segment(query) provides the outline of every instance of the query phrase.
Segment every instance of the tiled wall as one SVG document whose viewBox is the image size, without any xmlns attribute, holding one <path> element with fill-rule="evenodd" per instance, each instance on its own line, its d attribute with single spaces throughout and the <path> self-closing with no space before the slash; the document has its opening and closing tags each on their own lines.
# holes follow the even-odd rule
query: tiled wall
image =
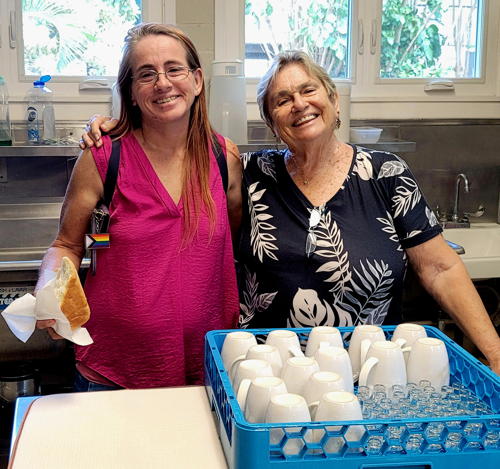
<svg viewBox="0 0 500 469">
<path fill-rule="evenodd" d="M 351 125 L 369 124 L 374 126 L 387 127 L 397 138 L 416 142 L 416 151 L 401 154 L 414 173 L 429 204 L 434 209 L 438 204 L 441 210 L 451 211 L 454 199 L 456 178 L 459 173 L 466 174 L 470 182 L 470 192 L 465 194 L 462 184 L 460 195 L 460 206 L 463 211 L 474 212 L 481 203 L 486 209 L 485 214 L 475 221 L 497 221 L 499 207 L 500 185 L 500 120 L 462 121 L 424 121 L 391 122 L 361 121 L 351 122 Z"/>
</svg>

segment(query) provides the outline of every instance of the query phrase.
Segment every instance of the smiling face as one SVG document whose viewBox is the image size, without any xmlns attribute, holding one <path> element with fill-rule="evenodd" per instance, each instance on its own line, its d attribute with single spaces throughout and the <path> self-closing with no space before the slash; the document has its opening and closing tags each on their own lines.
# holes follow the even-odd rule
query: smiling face
<svg viewBox="0 0 500 469">
<path fill-rule="evenodd" d="M 140 108 L 142 117 L 142 125 L 181 122 L 187 125 L 192 104 L 201 91 L 203 80 L 201 69 L 194 69 L 185 79 L 170 81 L 163 73 L 159 75 L 157 80 L 147 84 L 141 84 L 134 77 L 131 90 L 133 104 Z M 146 70 L 154 70 L 158 72 L 164 72 L 176 66 L 190 67 L 187 60 L 185 49 L 179 41 L 171 37 L 160 34 L 145 36 L 136 45 L 131 57 L 132 76 L 137 76 L 139 72 Z"/>
<path fill-rule="evenodd" d="M 300 64 L 291 64 L 284 67 L 276 76 L 268 91 L 268 107 L 274 130 L 284 142 L 293 147 L 301 143 L 305 144 L 323 139 L 329 139 L 334 131 L 337 118 L 339 113 L 338 98 L 337 94 L 330 98 L 323 84 L 316 78 L 308 74 Z"/>
</svg>

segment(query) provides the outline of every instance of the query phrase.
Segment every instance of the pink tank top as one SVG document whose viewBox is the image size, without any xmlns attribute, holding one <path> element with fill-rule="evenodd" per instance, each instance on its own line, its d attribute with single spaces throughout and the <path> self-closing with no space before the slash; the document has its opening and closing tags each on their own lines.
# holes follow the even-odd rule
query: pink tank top
<svg viewBox="0 0 500 469">
<path fill-rule="evenodd" d="M 181 250 L 182 215 L 183 211 L 182 200 L 176 205 L 159 179 L 144 151 L 131 133 L 121 139 L 121 156 L 117 183 L 110 209 L 110 248 L 97 251 L 97 272 L 95 276 L 88 275 L 84 286 L 91 310 L 91 318 L 86 325 L 95 343 L 86 347 L 76 346 L 76 360 L 122 387 L 131 388 L 160 387 L 203 383 L 204 335 L 209 330 L 236 327 L 239 308 L 230 230 L 227 213 L 226 197 L 217 163 L 211 150 L 210 187 L 216 210 L 215 230 L 211 238 L 208 218 L 204 213 L 200 217 L 198 231 L 192 243 Z M 91 150 L 99 172 L 104 181 L 111 149 L 111 140 L 105 136 L 103 148 Z"/>
</svg>

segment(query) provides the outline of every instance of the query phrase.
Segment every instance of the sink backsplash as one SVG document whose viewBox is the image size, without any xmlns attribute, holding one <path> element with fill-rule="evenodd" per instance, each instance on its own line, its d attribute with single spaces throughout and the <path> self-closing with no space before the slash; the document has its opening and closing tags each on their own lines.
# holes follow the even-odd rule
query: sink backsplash
<svg viewBox="0 0 500 469">
<path fill-rule="evenodd" d="M 472 223 L 481 222 L 500 222 L 500 119 L 482 119 L 480 120 L 426 120 L 404 121 L 371 121 L 351 120 L 351 126 L 367 125 L 389 129 L 396 138 L 416 142 L 416 150 L 411 152 L 399 152 L 400 156 L 407 162 L 415 175 L 427 201 L 433 210 L 438 206 L 441 211 L 451 212 L 453 206 L 456 176 L 460 173 L 465 173 L 470 181 L 470 193 L 465 193 L 462 189 L 460 195 L 460 210 L 468 212 L 476 212 L 480 204 L 486 208 L 483 217 L 471 219 Z"/>
<path fill-rule="evenodd" d="M 464 171 L 472 185 L 469 193 L 460 192 L 460 209 L 469 212 L 475 212 L 481 204 L 486 208 L 485 213 L 481 218 L 473 219 L 473 222 L 500 222 L 500 118 L 486 120 L 351 120 L 351 126 L 371 126 L 383 128 L 383 140 L 413 142 L 411 146 L 399 146 L 395 152 L 405 159 L 414 173 L 429 204 L 434 209 L 439 206 L 440 211 L 450 212 L 453 204 L 456 175 Z M 26 181 L 38 178 L 39 182 L 28 195 L 35 198 L 46 188 L 45 197 L 63 197 L 72 162 L 49 158 L 36 162 L 23 158 L 13 158 L 9 163 L 9 178 L 7 182 L 0 182 L 0 202 L 21 196 L 26 188 Z M 257 145 L 274 144 L 278 141 L 262 121 L 248 121 L 248 143 Z M 67 138 L 76 144 L 85 126 L 84 122 L 58 122 L 57 130 L 59 138 Z M 15 122 L 13 126 L 16 143 L 25 140 L 25 126 L 20 122 Z M 7 158 L 3 158 L 0 164 L 5 166 Z"/>
</svg>

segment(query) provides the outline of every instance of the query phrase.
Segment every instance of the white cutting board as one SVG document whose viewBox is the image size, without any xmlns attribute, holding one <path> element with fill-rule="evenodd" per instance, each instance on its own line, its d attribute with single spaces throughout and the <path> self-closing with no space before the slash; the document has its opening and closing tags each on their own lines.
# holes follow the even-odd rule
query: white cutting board
<svg viewBox="0 0 500 469">
<path fill-rule="evenodd" d="M 218 469 L 227 467 L 207 398 L 204 387 L 190 387 L 141 390 L 127 390 L 63 394 L 44 396 L 33 402 L 26 415 L 15 445 L 9 465 L 9 469 L 148 469 L 175 468 Z"/>
</svg>

